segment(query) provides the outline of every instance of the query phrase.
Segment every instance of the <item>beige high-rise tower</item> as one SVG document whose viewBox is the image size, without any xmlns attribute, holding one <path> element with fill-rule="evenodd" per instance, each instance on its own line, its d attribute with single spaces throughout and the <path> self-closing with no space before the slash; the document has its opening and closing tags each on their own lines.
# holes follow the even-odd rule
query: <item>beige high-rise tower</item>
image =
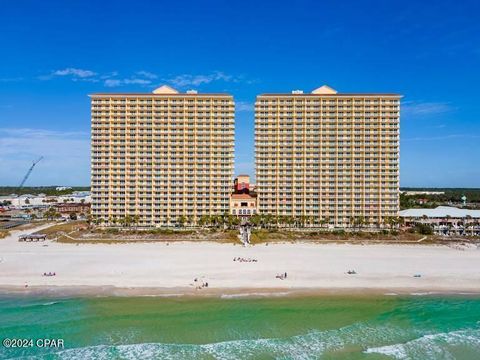
<svg viewBox="0 0 480 360">
<path fill-rule="evenodd" d="M 308 95 L 297 89 L 290 94 L 262 94 L 257 97 L 255 107 L 255 141 L 256 179 L 259 213 L 266 214 L 307 217 L 314 223 L 348 227 L 363 220 L 370 225 L 383 225 L 387 217 L 397 216 L 399 208 L 399 116 L 400 96 L 396 94 L 341 94 L 327 86 L 322 86 Z"/>
<path fill-rule="evenodd" d="M 150 93 L 112 94 L 114 93 L 91 94 L 92 137 L 91 157 L 92 216 L 108 223 L 122 222 L 127 218 L 138 218 L 140 226 L 160 226 L 185 221 L 195 223 L 203 215 L 222 214 L 229 211 L 229 198 L 233 173 L 234 143 L 234 104 L 232 96 L 225 94 L 200 94 L 195 91 L 179 92 L 167 86 L 163 86 Z"/>
</svg>

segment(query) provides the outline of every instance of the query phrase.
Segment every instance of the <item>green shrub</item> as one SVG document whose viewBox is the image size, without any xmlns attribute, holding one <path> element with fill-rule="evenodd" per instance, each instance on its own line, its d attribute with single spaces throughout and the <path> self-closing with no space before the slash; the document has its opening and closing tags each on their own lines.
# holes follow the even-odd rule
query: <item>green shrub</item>
<svg viewBox="0 0 480 360">
<path fill-rule="evenodd" d="M 416 230 L 414 231 L 422 235 L 432 235 L 433 233 L 433 227 L 427 224 L 417 224 L 414 229 Z"/>
</svg>

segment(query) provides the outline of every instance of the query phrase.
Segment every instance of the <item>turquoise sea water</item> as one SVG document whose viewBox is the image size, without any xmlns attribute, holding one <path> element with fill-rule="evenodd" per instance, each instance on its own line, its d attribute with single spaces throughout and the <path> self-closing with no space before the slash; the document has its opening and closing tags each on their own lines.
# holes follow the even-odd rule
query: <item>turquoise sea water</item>
<svg viewBox="0 0 480 360">
<path fill-rule="evenodd" d="M 0 358 L 67 359 L 473 359 L 480 359 L 480 298 L 464 296 L 349 296 L 246 298 L 206 298 L 118 297 L 62 299 L 40 298 L 24 298 L 5 296 L 0 298 L 0 338 L 64 339 L 65 349 L 11 348 L 0 347 Z"/>
</svg>

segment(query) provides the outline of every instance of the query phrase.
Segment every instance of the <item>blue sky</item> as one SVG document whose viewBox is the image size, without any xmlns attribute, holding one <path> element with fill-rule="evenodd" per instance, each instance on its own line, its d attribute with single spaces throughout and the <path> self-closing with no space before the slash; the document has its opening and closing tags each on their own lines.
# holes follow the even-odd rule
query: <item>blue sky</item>
<svg viewBox="0 0 480 360">
<path fill-rule="evenodd" d="M 462 187 L 480 187 L 480 107 L 479 94 L 480 72 L 480 3 L 476 1 L 361 1 L 167 1 L 2 1 L 0 20 L 0 185 L 18 185 L 33 160 L 41 155 L 45 157 L 32 174 L 26 185 L 89 185 L 89 93 L 98 92 L 150 91 L 166 82 L 182 91 L 192 88 L 204 92 L 228 92 L 233 94 L 237 103 L 236 126 L 236 172 L 253 174 L 253 103 L 256 95 L 265 92 L 288 92 L 295 88 L 309 91 L 326 83 L 341 92 L 396 92 L 404 95 L 401 122 L 401 186 Z"/>
</svg>

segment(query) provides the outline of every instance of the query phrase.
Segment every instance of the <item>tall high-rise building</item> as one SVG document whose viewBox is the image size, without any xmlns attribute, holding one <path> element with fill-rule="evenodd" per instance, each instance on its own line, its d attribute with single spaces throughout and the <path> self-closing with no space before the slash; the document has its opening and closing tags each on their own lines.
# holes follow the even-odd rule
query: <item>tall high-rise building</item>
<svg viewBox="0 0 480 360">
<path fill-rule="evenodd" d="M 91 95 L 91 115 L 92 119 L 91 160 L 92 215 L 109 223 L 113 223 L 135 218 L 140 226 L 160 226 L 177 222 L 181 219 L 194 223 L 203 215 L 221 214 L 229 211 L 229 198 L 233 173 L 234 143 L 234 102 L 232 96 L 227 94 L 200 94 L 195 91 L 179 92 L 167 86 L 163 86 L 150 93 L 137 93 L 125 94 L 103 93 Z"/>
<path fill-rule="evenodd" d="M 399 204 L 399 118 L 400 96 L 396 94 L 341 94 L 327 86 L 322 86 L 308 95 L 297 89 L 290 94 L 262 94 L 257 97 L 255 107 L 255 136 L 256 186 L 259 213 L 310 218 L 314 223 L 348 227 L 362 220 L 372 225 L 383 225 L 387 217 L 398 216 Z"/>
</svg>

